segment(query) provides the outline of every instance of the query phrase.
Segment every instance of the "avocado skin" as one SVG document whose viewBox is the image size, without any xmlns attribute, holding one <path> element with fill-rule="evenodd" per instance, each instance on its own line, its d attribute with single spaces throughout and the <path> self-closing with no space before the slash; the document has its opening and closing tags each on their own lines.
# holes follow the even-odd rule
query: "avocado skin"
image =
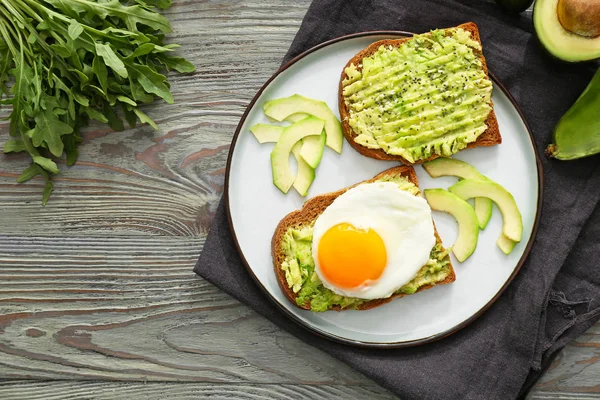
<svg viewBox="0 0 600 400">
<path fill-rule="evenodd" d="M 533 4 L 533 0 L 495 0 L 499 7 L 508 13 L 520 13 L 526 10 Z"/>
<path fill-rule="evenodd" d="M 546 150 L 548 156 L 561 160 L 571 160 L 585 157 L 600 153 L 600 69 L 598 69 L 591 81 L 581 95 L 573 105 L 563 116 L 559 121 L 554 130 L 553 137 L 553 143 L 548 146 Z"/>
</svg>

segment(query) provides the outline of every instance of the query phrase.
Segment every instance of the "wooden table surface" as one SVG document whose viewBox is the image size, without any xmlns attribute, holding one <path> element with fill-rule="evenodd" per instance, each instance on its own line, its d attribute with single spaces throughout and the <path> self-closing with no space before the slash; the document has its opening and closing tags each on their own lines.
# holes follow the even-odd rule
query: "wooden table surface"
<svg viewBox="0 0 600 400">
<path fill-rule="evenodd" d="M 77 166 L 68 168 L 61 164 L 62 174 L 56 179 L 54 196 L 45 208 L 40 205 L 42 183 L 39 179 L 19 186 L 14 180 L 30 161 L 22 155 L 0 155 L 0 395 L 0 399 L 130 399 L 201 398 L 388 399 L 396 397 L 349 367 L 291 336 L 191 272 L 204 243 L 214 211 L 222 192 L 226 159 L 230 140 L 242 113 L 258 88 L 278 67 L 309 5 L 309 0 L 177 0 L 167 13 L 175 29 L 172 40 L 182 45 L 181 52 L 197 66 L 197 73 L 172 77 L 175 105 L 158 104 L 145 109 L 161 127 L 157 132 L 146 126 L 118 133 L 98 125 L 86 129 Z M 600 324 L 566 347 L 531 395 L 530 399 L 600 398 Z M 7 122 L 1 123 L 0 144 L 8 138 Z"/>
</svg>

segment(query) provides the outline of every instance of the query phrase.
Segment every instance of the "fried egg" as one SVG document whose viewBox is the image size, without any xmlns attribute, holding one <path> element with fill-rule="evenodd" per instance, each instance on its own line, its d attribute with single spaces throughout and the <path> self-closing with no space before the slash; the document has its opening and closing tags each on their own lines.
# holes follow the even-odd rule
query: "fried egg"
<svg viewBox="0 0 600 400">
<path fill-rule="evenodd" d="M 365 299 L 376 299 L 388 297 L 413 279 L 417 273 L 429 259 L 431 250 L 436 242 L 430 207 L 425 200 L 399 188 L 397 184 L 390 182 L 375 182 L 362 184 L 350 189 L 335 199 L 315 221 L 313 234 L 312 253 L 315 263 L 315 271 L 325 287 L 340 295 Z"/>
</svg>

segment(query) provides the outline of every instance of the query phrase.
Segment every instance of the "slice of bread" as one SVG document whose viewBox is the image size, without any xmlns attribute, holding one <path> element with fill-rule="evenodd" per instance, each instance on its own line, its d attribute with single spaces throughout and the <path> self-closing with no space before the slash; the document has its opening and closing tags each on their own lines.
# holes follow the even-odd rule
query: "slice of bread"
<svg viewBox="0 0 600 400">
<path fill-rule="evenodd" d="M 381 45 L 398 47 L 413 37 L 398 39 L 390 39 L 378 41 L 373 43 L 350 59 L 342 71 L 339 87 L 339 94 L 338 99 L 340 116 L 344 134 L 347 140 L 354 149 L 363 155 L 372 158 L 383 160 L 392 160 L 399 161 L 407 165 L 419 164 L 440 157 L 435 154 L 426 159 L 418 160 L 413 163 L 409 162 L 401 156 L 388 154 L 383 149 L 373 149 L 365 147 L 357 143 L 353 140 L 357 135 L 348 122 L 350 116 L 350 112 L 344 100 L 343 93 L 343 82 L 347 77 L 345 69 L 353 63 L 360 71 L 363 58 L 371 56 L 378 50 Z M 467 148 L 500 144 L 502 140 L 498 125 L 497 119 L 493 109 L 492 109 L 485 122 L 487 129 L 473 142 L 468 144 Z M 481 44 L 479 33 L 476 24 L 472 22 L 468 22 L 455 27 L 470 32 L 473 39 Z M 488 77 L 488 71 L 485 59 L 480 51 L 477 55 L 481 60 L 484 72 Z"/>
<path fill-rule="evenodd" d="M 281 267 L 282 263 L 285 259 L 285 255 L 282 250 L 283 238 L 288 229 L 293 228 L 297 229 L 313 223 L 322 212 L 339 196 L 351 188 L 364 183 L 369 183 L 383 180 L 387 177 L 399 176 L 403 176 L 418 187 L 418 180 L 415 172 L 413 168 L 409 166 L 398 166 L 387 170 L 377 175 L 373 178 L 335 192 L 317 196 L 305 202 L 302 209 L 290 213 L 281 220 L 277 227 L 273 236 L 271 245 L 273 262 L 276 276 L 281 289 L 289 301 L 298 306 L 296 302 L 297 295 L 288 285 L 286 280 L 285 273 Z M 387 298 L 371 300 L 362 304 L 357 308 L 360 310 L 367 310 L 384 304 L 389 302 L 393 299 L 405 296 L 407 294 L 395 294 Z M 450 283 L 455 280 L 455 274 L 451 263 L 449 261 L 450 270 L 450 274 L 442 281 L 432 284 L 425 285 L 418 288 L 417 292 L 431 288 L 436 285 Z M 441 241 L 434 224 L 434 229 L 437 243 L 441 245 Z M 301 308 L 310 310 L 310 304 L 305 304 L 300 307 Z M 338 306 L 332 306 L 332 310 L 340 311 L 343 309 Z"/>
</svg>

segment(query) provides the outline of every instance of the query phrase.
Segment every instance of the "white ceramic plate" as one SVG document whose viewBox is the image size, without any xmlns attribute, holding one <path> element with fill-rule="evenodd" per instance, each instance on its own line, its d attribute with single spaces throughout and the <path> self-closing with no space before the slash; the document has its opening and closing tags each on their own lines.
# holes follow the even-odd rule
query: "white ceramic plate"
<svg viewBox="0 0 600 400">
<path fill-rule="evenodd" d="M 297 308 L 286 299 L 278 286 L 271 257 L 271 239 L 278 222 L 289 212 L 301 208 L 305 200 L 292 189 L 285 196 L 273 185 L 270 164 L 271 143 L 260 145 L 249 131 L 249 127 L 259 122 L 269 123 L 262 111 L 262 105 L 266 100 L 298 94 L 326 101 L 339 117 L 337 100 L 339 79 L 342 69 L 350 58 L 374 41 L 402 35 L 398 32 L 370 32 L 337 39 L 310 50 L 293 60 L 272 77 L 258 93 L 242 118 L 230 151 L 226 176 L 227 211 L 231 228 L 240 253 L 253 277 L 276 304 L 292 318 L 312 331 L 335 340 L 362 346 L 397 347 L 419 344 L 437 339 L 452 333 L 469 323 L 491 305 L 517 273 L 531 247 L 539 212 L 539 200 L 541 196 L 541 169 L 527 125 L 508 94 L 494 78 L 493 101 L 503 140 L 502 145 L 465 150 L 454 156 L 475 166 L 483 174 L 498 182 L 513 194 L 523 217 L 523 239 L 509 256 L 504 255 L 494 243 L 501 232 L 502 218 L 496 207 L 488 226 L 480 234 L 477 249 L 466 262 L 460 263 L 453 257 L 457 281 L 401 298 L 371 310 L 315 313 Z M 382 171 L 398 164 L 371 159 L 361 156 L 345 141 L 341 155 L 326 148 L 308 197 L 337 190 L 372 177 Z M 434 219 L 445 246 L 453 245 L 457 232 L 456 224 L 450 215 L 434 212 Z M 446 188 L 457 181 L 454 177 L 431 179 L 420 165 L 416 169 L 421 189 L 439 187 Z"/>
</svg>

